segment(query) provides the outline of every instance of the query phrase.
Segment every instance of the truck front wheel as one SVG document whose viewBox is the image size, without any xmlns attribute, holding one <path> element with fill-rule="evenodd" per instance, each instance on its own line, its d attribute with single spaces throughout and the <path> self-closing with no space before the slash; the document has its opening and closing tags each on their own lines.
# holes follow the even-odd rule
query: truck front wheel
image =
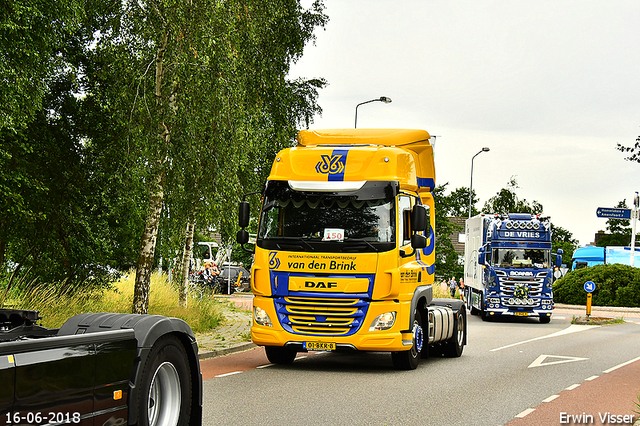
<svg viewBox="0 0 640 426">
<path fill-rule="evenodd" d="M 265 349 L 266 355 L 269 361 L 274 364 L 283 364 L 285 365 L 292 364 L 296 358 L 297 352 L 283 347 L 266 346 Z"/>
<path fill-rule="evenodd" d="M 392 361 L 395 369 L 402 370 L 412 370 L 417 368 L 421 355 L 424 343 L 424 337 L 420 312 L 416 310 L 414 317 L 414 322 L 412 331 L 413 337 L 413 344 L 410 350 L 404 351 L 392 352 Z"/>
<path fill-rule="evenodd" d="M 188 358 L 185 350 L 181 343 L 176 337 L 169 335 L 158 340 L 154 345 L 146 361 L 142 375 L 140 395 L 138 399 L 138 426 L 185 426 L 189 424 L 192 400 L 191 390 L 192 386 Z"/>
</svg>

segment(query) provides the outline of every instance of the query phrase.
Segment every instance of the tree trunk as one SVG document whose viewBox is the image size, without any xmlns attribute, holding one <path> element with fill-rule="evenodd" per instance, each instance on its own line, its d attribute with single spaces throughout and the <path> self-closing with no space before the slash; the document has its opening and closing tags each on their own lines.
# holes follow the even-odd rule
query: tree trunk
<svg viewBox="0 0 640 426">
<path fill-rule="evenodd" d="M 142 237 L 141 247 L 136 267 L 136 272 L 132 313 L 147 314 L 149 306 L 150 278 L 153 265 L 159 221 L 161 213 L 164 196 L 163 188 L 164 182 L 164 168 L 162 168 L 158 174 L 155 188 L 150 198 L 144 231 Z"/>
<path fill-rule="evenodd" d="M 182 307 L 187 308 L 188 287 L 190 259 L 191 259 L 193 248 L 194 223 L 188 223 L 186 228 L 185 243 L 182 260 L 181 265 L 182 263 L 181 279 L 179 283 L 179 306 Z"/>
<path fill-rule="evenodd" d="M 161 145 L 158 150 L 161 153 L 157 162 L 157 173 L 155 177 L 155 184 L 150 191 L 149 205 L 142 238 L 140 251 L 137 263 L 132 312 L 139 314 L 147 314 L 149 306 L 150 280 L 153 264 L 159 223 L 164 197 L 164 184 L 167 155 L 171 133 L 164 120 L 160 118 L 160 127 L 158 134 Z M 168 41 L 168 31 L 164 30 L 163 39 L 156 56 L 155 87 L 156 105 L 161 112 L 162 100 L 163 61 Z"/>
</svg>

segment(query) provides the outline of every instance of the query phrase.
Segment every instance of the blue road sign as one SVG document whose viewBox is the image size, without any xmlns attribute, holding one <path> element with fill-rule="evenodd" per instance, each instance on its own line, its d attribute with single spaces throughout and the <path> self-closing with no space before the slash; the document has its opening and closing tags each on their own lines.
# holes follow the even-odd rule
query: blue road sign
<svg viewBox="0 0 640 426">
<path fill-rule="evenodd" d="M 596 211 L 597 217 L 604 218 L 629 219 L 631 219 L 631 209 L 615 208 L 609 208 L 599 207 Z"/>
<path fill-rule="evenodd" d="M 586 281 L 584 285 L 584 289 L 587 293 L 591 293 L 595 290 L 596 286 L 594 282 L 590 281 Z"/>
</svg>

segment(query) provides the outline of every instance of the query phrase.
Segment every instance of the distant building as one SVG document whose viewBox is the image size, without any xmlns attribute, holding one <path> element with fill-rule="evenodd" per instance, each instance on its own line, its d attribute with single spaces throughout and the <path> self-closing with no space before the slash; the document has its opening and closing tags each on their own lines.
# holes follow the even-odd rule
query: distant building
<svg viewBox="0 0 640 426">
<path fill-rule="evenodd" d="M 460 255 L 464 257 L 465 249 L 465 222 L 468 217 L 448 217 L 449 221 L 452 223 L 460 226 L 460 230 L 450 235 L 450 239 L 453 245 L 455 252 Z"/>
</svg>

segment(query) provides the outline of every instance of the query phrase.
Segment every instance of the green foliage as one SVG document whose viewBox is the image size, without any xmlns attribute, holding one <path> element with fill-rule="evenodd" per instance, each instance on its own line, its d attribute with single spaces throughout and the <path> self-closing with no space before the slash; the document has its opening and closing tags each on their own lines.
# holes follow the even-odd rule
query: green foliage
<svg viewBox="0 0 640 426">
<path fill-rule="evenodd" d="M 459 212 L 461 204 L 457 195 L 465 190 L 460 188 L 448 195 L 444 194 L 448 183 L 445 184 L 436 186 L 433 192 L 435 201 L 436 241 L 436 261 L 435 268 L 436 276 L 440 277 L 463 276 L 463 266 L 458 264 L 459 255 L 456 253 L 452 243 L 450 237 L 464 231 L 461 227 L 452 223 L 448 218 Z M 468 188 L 466 192 L 468 198 Z"/>
<path fill-rule="evenodd" d="M 17 271 L 44 282 L 108 282 L 111 270 L 126 270 L 136 264 L 149 201 L 160 180 L 164 185 L 159 237 L 162 258 L 172 260 L 183 246 L 185 223 L 195 223 L 203 229 L 213 225 L 229 242 L 235 234 L 236 205 L 243 192 L 259 190 L 277 150 L 293 143 L 298 126 L 306 126 L 320 109 L 317 103 L 318 91 L 327 83 L 321 79 L 286 79 L 290 65 L 302 56 L 305 45 L 314 39 L 314 29 L 327 23 L 322 1 L 316 1 L 307 9 L 302 8 L 299 0 L 250 1 L 146 1 L 74 0 L 19 2 L 11 0 L 0 8 L 0 79 L 6 83 L 0 90 L 0 283 L 8 281 L 8 272 Z"/>
<path fill-rule="evenodd" d="M 562 259 L 562 263 L 566 265 L 571 265 L 573 254 L 579 243 L 573 236 L 571 232 L 557 225 L 553 225 L 552 230 L 552 252 L 556 254 L 558 249 L 563 249 Z"/>
<path fill-rule="evenodd" d="M 627 219 L 615 219 L 611 218 L 606 220 L 608 233 L 602 236 L 597 242 L 597 246 L 601 247 L 614 246 L 630 246 L 631 240 L 631 234 L 632 230 L 630 224 L 631 221 Z M 615 207 L 618 208 L 628 209 L 626 199 L 617 203 Z M 638 238 L 636 235 L 636 243 L 638 243 Z"/>
<path fill-rule="evenodd" d="M 0 8 L 0 82 L 0 131 L 17 132 L 32 121 L 40 110 L 48 91 L 49 84 L 69 65 L 67 59 L 77 45 L 79 30 L 80 2 L 73 0 L 62 0 L 54 2 L 43 0 L 38 0 L 27 2 L 9 0 L 3 2 Z"/>
<path fill-rule="evenodd" d="M 483 211 L 487 213 L 499 214 L 518 213 L 542 214 L 543 210 L 543 205 L 534 200 L 531 204 L 527 200 L 518 198 L 515 192 L 518 186 L 515 176 L 513 176 L 507 184 L 507 187 L 502 189 L 493 197 L 492 197 L 484 204 Z"/>
<path fill-rule="evenodd" d="M 461 187 L 455 189 L 448 195 L 441 199 L 441 204 L 445 211 L 447 216 L 452 217 L 469 217 L 469 187 Z M 472 191 L 471 216 L 474 216 L 480 213 L 475 207 L 475 206 L 478 201 L 475 191 Z M 446 187 L 448 183 L 443 186 Z"/>
<path fill-rule="evenodd" d="M 562 278 L 555 282 L 553 287 L 555 300 L 560 303 L 564 303 L 582 305 L 586 304 L 586 293 L 584 289 L 584 282 L 593 281 L 596 285 L 596 289 L 593 293 L 592 304 L 598 306 L 640 307 L 640 269 L 620 264 L 612 264 L 610 265 L 597 265 L 592 267 L 575 270 L 570 272 Z"/>
<path fill-rule="evenodd" d="M 617 144 L 616 150 L 617 149 L 622 152 L 628 153 L 630 155 L 624 160 L 640 163 L 640 137 L 637 137 L 634 147 L 623 146 L 625 145 Z"/>
</svg>

